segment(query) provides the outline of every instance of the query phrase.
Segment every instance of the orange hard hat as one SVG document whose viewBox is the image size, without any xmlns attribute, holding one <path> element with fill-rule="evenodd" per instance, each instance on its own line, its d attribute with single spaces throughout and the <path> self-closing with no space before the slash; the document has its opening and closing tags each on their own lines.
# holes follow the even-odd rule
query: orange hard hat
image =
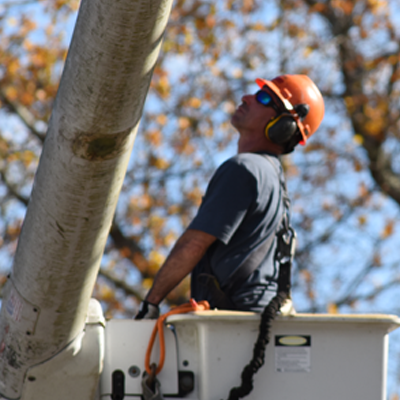
<svg viewBox="0 0 400 400">
<path fill-rule="evenodd" d="M 286 74 L 277 77 L 270 81 L 262 79 L 256 79 L 256 83 L 262 88 L 266 86 L 281 100 L 285 108 L 293 117 L 299 129 L 303 140 L 299 143 L 304 145 L 309 137 L 317 130 L 324 116 L 324 102 L 320 91 L 311 79 L 305 75 L 293 75 Z M 305 118 L 301 119 L 295 110 L 296 106 L 302 104 L 308 104 L 309 110 Z"/>
</svg>

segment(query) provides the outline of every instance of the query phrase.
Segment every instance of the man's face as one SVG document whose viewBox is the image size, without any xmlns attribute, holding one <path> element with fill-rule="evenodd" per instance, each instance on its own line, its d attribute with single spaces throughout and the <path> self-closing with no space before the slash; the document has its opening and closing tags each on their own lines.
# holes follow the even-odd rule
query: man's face
<svg viewBox="0 0 400 400">
<path fill-rule="evenodd" d="M 231 123 L 240 133 L 246 131 L 262 132 L 263 133 L 266 126 L 270 120 L 276 117 L 277 113 L 273 107 L 264 105 L 257 101 L 255 93 L 254 95 L 244 95 L 242 98 L 242 102 L 231 117 Z M 261 89 L 269 94 L 270 94 L 274 102 L 276 102 L 275 95 L 266 88 Z"/>
</svg>

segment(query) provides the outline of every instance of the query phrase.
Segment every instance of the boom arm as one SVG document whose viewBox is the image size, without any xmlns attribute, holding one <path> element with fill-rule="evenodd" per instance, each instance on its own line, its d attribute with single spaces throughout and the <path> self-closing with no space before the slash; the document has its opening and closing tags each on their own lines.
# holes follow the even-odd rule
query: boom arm
<svg viewBox="0 0 400 400">
<path fill-rule="evenodd" d="M 139 122 L 171 6 L 171 0 L 83 0 L 80 9 L 73 37 L 49 126 L 32 193 L 10 277 L 5 287 L 0 319 L 0 393 L 4 398 L 15 399 L 21 396 L 28 369 L 55 356 L 82 334 L 88 306 Z"/>
</svg>

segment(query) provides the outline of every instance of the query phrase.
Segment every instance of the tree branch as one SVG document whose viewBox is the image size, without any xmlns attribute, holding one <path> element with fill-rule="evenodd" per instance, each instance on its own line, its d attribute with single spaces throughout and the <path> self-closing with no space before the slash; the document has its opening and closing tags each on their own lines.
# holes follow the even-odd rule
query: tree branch
<svg viewBox="0 0 400 400">
<path fill-rule="evenodd" d="M 149 263 L 145 257 L 143 251 L 137 243 L 132 239 L 125 236 L 118 225 L 114 219 L 110 232 L 110 236 L 112 239 L 115 247 L 123 253 L 124 257 L 131 261 L 138 269 L 141 273 L 144 278 L 149 277 L 148 270 Z"/>
<path fill-rule="evenodd" d="M 380 294 L 385 292 L 386 291 L 390 288 L 400 284 L 400 277 L 397 278 L 392 280 L 391 280 L 385 284 L 374 289 L 367 293 L 354 296 L 349 296 L 345 298 L 343 298 L 334 303 L 338 307 L 343 305 L 346 304 L 350 304 L 356 301 L 365 300 L 370 300 L 374 298 Z"/>
<path fill-rule="evenodd" d="M 31 112 L 27 108 L 20 104 L 17 104 L 11 101 L 6 95 L 3 90 L 0 90 L 0 99 L 13 113 L 17 115 L 24 124 L 31 132 L 37 138 L 43 143 L 46 135 L 38 131 L 35 127 L 35 119 Z"/>
<path fill-rule="evenodd" d="M 370 272 L 377 266 L 374 260 L 374 256 L 378 251 L 378 246 L 380 242 L 380 239 L 376 239 L 374 244 L 373 249 L 372 259 L 367 263 L 347 286 L 348 287 L 344 290 L 344 294 L 339 301 L 334 302 L 338 306 L 351 303 L 354 299 L 354 294 L 359 286 Z"/>
<path fill-rule="evenodd" d="M 363 137 L 363 146 L 367 153 L 370 163 L 369 167 L 372 177 L 384 193 L 388 195 L 400 205 L 400 174 L 397 174 L 392 168 L 390 155 L 384 150 L 382 145 L 386 138 L 391 125 L 389 115 L 389 107 L 387 107 L 386 115 L 381 117 L 386 123 L 377 134 L 372 134 L 368 132 L 368 118 L 364 112 L 364 106 L 371 101 L 364 92 L 364 80 L 367 74 L 366 66 L 362 56 L 357 50 L 348 32 L 347 22 L 343 23 L 342 18 L 346 18 L 342 16 L 338 16 L 333 12 L 324 11 L 320 13 L 331 23 L 332 31 L 336 36 L 340 33 L 338 44 L 339 48 L 339 59 L 346 89 L 345 95 L 351 98 L 353 105 L 347 107 L 349 116 L 355 133 Z M 387 96 L 389 102 L 389 92 Z"/>
<path fill-rule="evenodd" d="M 18 1 L 15 1 L 5 2 L 1 4 L 0 5 L 0 6 L 4 8 L 8 8 L 22 6 L 33 4 L 37 3 L 37 0 L 22 0 Z"/>
<path fill-rule="evenodd" d="M 129 285 L 123 280 L 118 278 L 111 272 L 105 269 L 100 269 L 99 274 L 114 284 L 117 288 L 121 289 L 128 295 L 130 295 L 136 297 L 139 301 L 143 301 L 143 296 L 140 292 L 140 291 Z"/>
<path fill-rule="evenodd" d="M 364 147 L 367 151 L 370 162 L 369 168 L 372 176 L 383 192 L 389 196 L 400 205 L 400 175 L 394 172 L 391 165 L 391 157 L 381 146 L 375 147 L 370 143 L 367 140 Z"/>
<path fill-rule="evenodd" d="M 4 171 L 0 171 L 0 175 L 1 179 L 6 186 L 11 195 L 14 197 L 26 206 L 28 206 L 29 198 L 27 198 L 19 194 L 15 188 L 9 183 L 5 175 Z"/>
</svg>

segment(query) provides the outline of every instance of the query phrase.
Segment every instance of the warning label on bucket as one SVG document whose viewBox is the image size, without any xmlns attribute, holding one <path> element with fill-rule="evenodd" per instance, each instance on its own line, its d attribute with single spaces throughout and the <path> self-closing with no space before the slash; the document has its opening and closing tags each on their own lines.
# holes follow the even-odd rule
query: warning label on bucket
<svg viewBox="0 0 400 400">
<path fill-rule="evenodd" d="M 310 358 L 311 348 L 311 336 L 306 335 L 282 335 L 280 336 L 275 336 L 275 370 L 278 372 L 310 372 L 311 368 L 311 362 Z"/>
</svg>

